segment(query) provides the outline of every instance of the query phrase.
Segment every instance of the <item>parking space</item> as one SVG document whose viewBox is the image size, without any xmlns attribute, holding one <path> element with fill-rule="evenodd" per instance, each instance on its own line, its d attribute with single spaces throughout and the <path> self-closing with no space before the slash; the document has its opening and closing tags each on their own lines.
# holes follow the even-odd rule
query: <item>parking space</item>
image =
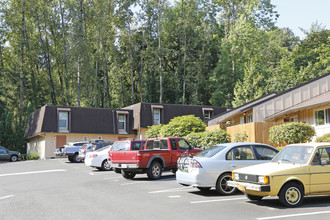
<svg viewBox="0 0 330 220">
<path fill-rule="evenodd" d="M 132 180 L 126 180 L 119 174 L 112 172 L 103 172 L 87 167 L 83 164 L 68 163 L 66 159 L 56 159 L 54 160 L 41 160 L 29 162 L 21 162 L 0 164 L 0 205 L 1 219 L 99 219 L 103 218 L 112 219 L 166 219 L 261 219 L 308 219 L 312 218 L 323 219 L 330 219 L 330 196 L 318 196 L 306 198 L 302 207 L 292 209 L 282 207 L 277 198 L 266 198 L 259 202 L 250 202 L 241 192 L 231 196 L 220 196 L 213 190 L 202 192 L 192 187 L 185 187 L 176 183 L 175 175 L 166 171 L 161 179 L 154 181 L 148 180 L 146 175 L 142 174 L 138 175 Z"/>
</svg>

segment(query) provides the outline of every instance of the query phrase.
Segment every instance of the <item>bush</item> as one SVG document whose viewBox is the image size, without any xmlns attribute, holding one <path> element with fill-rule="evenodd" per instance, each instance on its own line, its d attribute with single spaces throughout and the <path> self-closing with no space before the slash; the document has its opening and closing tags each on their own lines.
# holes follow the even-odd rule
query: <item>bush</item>
<svg viewBox="0 0 330 220">
<path fill-rule="evenodd" d="M 326 133 L 328 134 L 324 134 L 323 136 L 319 137 L 316 138 L 316 142 L 330 142 L 330 133 Z"/>
<path fill-rule="evenodd" d="M 314 127 L 308 124 L 300 123 L 292 122 L 294 123 L 288 123 L 274 126 L 269 129 L 270 135 L 270 142 L 279 144 L 283 143 L 285 144 L 302 143 L 307 141 L 311 141 L 313 136 L 315 135 L 315 131 Z"/>
<path fill-rule="evenodd" d="M 22 160 L 36 160 L 40 158 L 39 154 L 33 153 L 29 153 L 31 154 L 23 154 L 22 156 Z"/>
<path fill-rule="evenodd" d="M 166 125 L 164 125 L 161 127 L 159 136 L 164 137 L 184 137 L 193 132 L 197 132 L 196 133 L 205 131 L 206 126 L 199 117 L 195 117 L 194 115 L 184 115 L 186 116 L 182 116 L 176 117 L 170 120 L 170 122 Z"/>
<path fill-rule="evenodd" d="M 242 132 L 244 133 L 235 133 L 234 138 L 234 142 L 243 142 L 247 141 L 248 137 L 249 136 L 245 133 L 247 132 Z"/>
<path fill-rule="evenodd" d="M 146 138 L 153 138 L 160 137 L 160 131 L 163 125 L 164 124 L 160 124 L 158 125 L 148 126 L 148 130 L 146 132 Z"/>
<path fill-rule="evenodd" d="M 203 148 L 201 149 L 206 149 L 216 144 L 225 143 L 231 142 L 230 141 L 230 137 L 227 133 L 226 131 L 222 130 L 210 130 L 212 131 L 208 131 L 196 133 L 192 133 L 188 135 L 185 137 L 189 143 L 196 147 Z"/>
</svg>

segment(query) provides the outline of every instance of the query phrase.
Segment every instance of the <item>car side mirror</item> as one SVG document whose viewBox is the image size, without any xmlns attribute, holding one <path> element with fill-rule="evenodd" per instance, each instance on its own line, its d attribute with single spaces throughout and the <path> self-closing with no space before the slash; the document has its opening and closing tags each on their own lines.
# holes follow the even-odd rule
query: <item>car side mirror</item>
<svg viewBox="0 0 330 220">
<path fill-rule="evenodd" d="M 321 160 L 321 165 L 327 165 L 327 160 Z"/>
</svg>

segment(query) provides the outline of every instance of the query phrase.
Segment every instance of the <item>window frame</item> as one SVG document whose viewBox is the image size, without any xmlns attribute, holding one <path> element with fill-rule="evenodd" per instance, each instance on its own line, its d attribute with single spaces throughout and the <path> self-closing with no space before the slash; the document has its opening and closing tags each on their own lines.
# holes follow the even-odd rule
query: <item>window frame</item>
<svg viewBox="0 0 330 220">
<path fill-rule="evenodd" d="M 127 121 L 126 114 L 118 114 L 118 119 L 117 123 L 118 127 L 118 131 L 119 133 L 122 132 L 126 132 L 127 127 L 126 123 L 127 125 Z M 123 128 L 120 127 L 120 123 L 123 123 Z M 121 117 L 123 120 L 124 121 L 121 121 Z"/>
<path fill-rule="evenodd" d="M 70 122 L 69 124 L 70 117 L 69 113 L 71 112 L 68 111 L 58 111 L 58 132 L 61 133 L 67 133 L 69 132 Z M 65 127 L 60 125 L 62 121 L 64 121 L 65 119 Z M 63 117 L 65 113 L 66 117 L 66 119 L 62 118 L 61 117 L 62 115 Z"/>
<path fill-rule="evenodd" d="M 153 117 L 153 125 L 157 125 L 161 124 L 161 109 L 159 108 L 153 108 L 152 117 L 153 115 L 152 119 Z M 155 112 L 158 112 L 158 119 L 155 119 L 155 115 L 156 116 Z M 156 120 L 156 124 L 155 122 Z"/>
<path fill-rule="evenodd" d="M 315 126 L 322 126 L 329 125 L 330 123 L 330 108 L 325 108 L 327 109 L 322 109 L 314 110 L 314 122 Z M 321 125 L 319 122 L 319 117 L 317 117 L 319 112 L 322 112 L 323 114 L 323 122 Z"/>
</svg>

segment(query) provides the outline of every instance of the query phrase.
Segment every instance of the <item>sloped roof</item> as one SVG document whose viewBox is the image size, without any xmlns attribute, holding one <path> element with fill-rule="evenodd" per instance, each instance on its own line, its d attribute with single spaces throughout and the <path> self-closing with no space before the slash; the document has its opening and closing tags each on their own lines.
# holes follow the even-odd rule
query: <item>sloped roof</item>
<svg viewBox="0 0 330 220">
<path fill-rule="evenodd" d="M 311 98 L 305 101 L 276 113 L 265 118 L 265 120 L 268 120 L 291 112 L 295 111 L 312 107 L 324 104 L 326 104 L 330 103 L 330 91 L 327 91 L 327 92 Z"/>
</svg>

